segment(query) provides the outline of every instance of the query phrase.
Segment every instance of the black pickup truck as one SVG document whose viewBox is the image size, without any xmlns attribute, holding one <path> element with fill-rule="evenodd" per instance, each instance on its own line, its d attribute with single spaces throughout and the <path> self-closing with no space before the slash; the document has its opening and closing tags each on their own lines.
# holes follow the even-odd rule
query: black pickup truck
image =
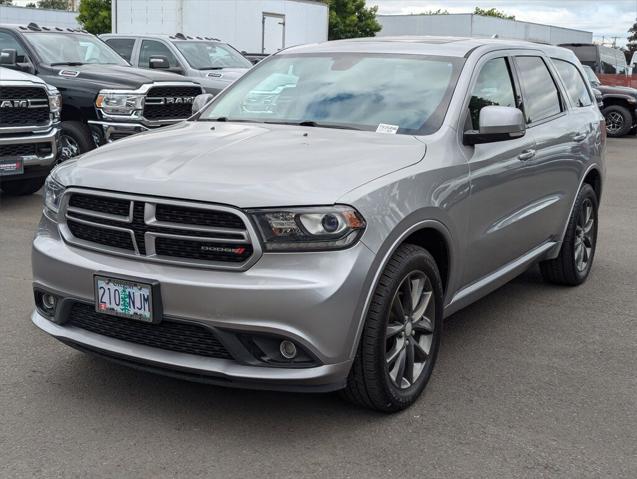
<svg viewBox="0 0 637 479">
<path fill-rule="evenodd" d="M 42 27 L 32 23 L 28 25 L 12 25 L 0 24 L 0 50 L 6 53 L 1 58 L 15 58 L 11 65 L 3 60 L 1 66 L 33 74 L 59 90 L 62 96 L 60 147 L 60 162 L 103 144 L 135 133 L 181 121 L 191 116 L 193 99 L 204 91 L 201 86 L 172 73 L 134 68 L 100 39 L 83 31 L 53 27 Z"/>
</svg>

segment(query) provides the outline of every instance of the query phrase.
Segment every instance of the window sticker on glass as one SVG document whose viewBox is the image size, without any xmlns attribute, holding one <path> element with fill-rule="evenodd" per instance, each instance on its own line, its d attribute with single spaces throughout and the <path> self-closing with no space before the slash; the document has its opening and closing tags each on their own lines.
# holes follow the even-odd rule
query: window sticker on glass
<svg viewBox="0 0 637 479">
<path fill-rule="evenodd" d="M 376 130 L 377 133 L 392 134 L 396 134 L 400 126 L 396 125 L 386 124 L 380 123 L 382 124 L 379 124 Z"/>
</svg>

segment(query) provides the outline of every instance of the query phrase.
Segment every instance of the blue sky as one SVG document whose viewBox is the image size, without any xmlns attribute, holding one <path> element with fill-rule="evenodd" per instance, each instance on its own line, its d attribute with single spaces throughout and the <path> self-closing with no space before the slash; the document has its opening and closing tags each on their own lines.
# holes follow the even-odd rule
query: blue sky
<svg viewBox="0 0 637 479">
<path fill-rule="evenodd" d="M 451 13 L 465 13 L 472 12 L 477 5 L 484 9 L 494 7 L 516 16 L 518 20 L 528 21 L 584 30 L 593 31 L 595 41 L 601 41 L 603 36 L 608 40 L 617 35 L 617 45 L 625 45 L 628 30 L 635 21 L 637 14 L 637 0 L 562 0 L 558 1 L 540 0 L 525 0 L 475 1 L 455 0 L 449 1 L 401 0 L 367 0 L 368 5 L 378 5 L 380 14 L 407 14 L 440 9 L 447 10 Z"/>
</svg>

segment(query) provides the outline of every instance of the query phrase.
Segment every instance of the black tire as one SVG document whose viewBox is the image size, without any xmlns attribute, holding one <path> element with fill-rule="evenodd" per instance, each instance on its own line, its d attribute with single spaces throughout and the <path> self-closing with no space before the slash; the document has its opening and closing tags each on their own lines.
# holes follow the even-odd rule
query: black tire
<svg viewBox="0 0 637 479">
<path fill-rule="evenodd" d="M 410 244 L 404 244 L 399 247 L 390 260 L 382 274 L 373 296 L 354 362 L 347 381 L 347 386 L 341 393 L 344 398 L 358 405 L 384 412 L 395 412 L 405 409 L 416 401 L 424 389 L 431 375 L 438 353 L 442 329 L 443 299 L 443 290 L 441 278 L 435 260 L 424 248 Z M 400 298 L 398 291 L 402 284 L 413 274 L 422 274 L 428 278 L 433 301 L 432 310 L 425 310 L 426 317 L 432 316 L 433 330 L 429 352 L 420 369 L 419 376 L 403 390 L 390 377 L 391 364 L 386 362 L 388 338 L 387 329 L 390 320 L 392 304 L 395 298 Z M 409 331 L 397 335 L 396 340 L 403 340 L 405 345 L 413 338 L 409 335 Z M 401 339 L 406 334 L 407 340 Z M 412 348 L 412 362 L 414 357 Z"/>
<path fill-rule="evenodd" d="M 32 194 L 38 191 L 44 184 L 46 177 L 42 177 L 40 178 L 32 178 L 19 180 L 5 181 L 0 181 L 0 189 L 6 194 L 12 196 L 23 196 Z"/>
<path fill-rule="evenodd" d="M 630 129 L 629 135 L 633 135 L 633 136 L 637 135 L 637 127 L 634 127 L 631 131 Z"/>
<path fill-rule="evenodd" d="M 590 185 L 584 184 L 577 196 L 572 214 L 569 220 L 565 237 L 558 257 L 554 259 L 540 262 L 540 270 L 545 281 L 556 284 L 574 286 L 582 284 L 587 278 L 592 267 L 597 243 L 598 217 L 598 201 L 596 193 Z M 591 242 L 590 253 L 586 246 L 586 242 L 581 233 L 582 229 L 578 225 L 586 215 L 586 206 L 591 204 L 593 221 L 590 233 Z M 576 258 L 576 251 L 578 247 L 579 241 L 584 241 L 581 252 L 587 256 L 585 269 L 578 268 L 578 262 Z"/>
<path fill-rule="evenodd" d="M 611 105 L 603 109 L 602 113 L 606 119 L 607 133 L 608 137 L 622 137 L 627 135 L 633 127 L 633 118 L 629 109 L 620 105 Z"/>
<path fill-rule="evenodd" d="M 91 150 L 95 148 L 95 144 L 92 137 L 90 130 L 85 124 L 79 121 L 65 121 L 61 123 L 60 144 L 60 151 L 58 161 L 63 162 L 73 157 Z"/>
</svg>

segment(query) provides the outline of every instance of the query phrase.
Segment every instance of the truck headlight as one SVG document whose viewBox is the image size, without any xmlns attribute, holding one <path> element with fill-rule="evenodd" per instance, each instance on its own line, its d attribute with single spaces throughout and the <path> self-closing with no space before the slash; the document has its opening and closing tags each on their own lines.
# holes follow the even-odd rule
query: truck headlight
<svg viewBox="0 0 637 479">
<path fill-rule="evenodd" d="M 336 205 L 331 207 L 319 207 L 254 210 L 250 211 L 260 231 L 266 251 L 315 251 L 344 249 L 354 244 L 360 237 L 366 226 L 365 220 L 353 207 Z"/>
<path fill-rule="evenodd" d="M 66 187 L 55 179 L 53 174 L 50 174 L 45 181 L 44 190 L 44 200 L 45 212 L 49 213 L 49 217 L 56 218 L 59 211 L 61 199 Z"/>
<path fill-rule="evenodd" d="M 49 87 L 48 90 L 49 107 L 50 111 L 53 116 L 54 121 L 59 121 L 61 113 L 62 107 L 62 97 L 58 90 L 53 87 Z"/>
<path fill-rule="evenodd" d="M 95 102 L 96 107 L 106 114 L 113 115 L 130 115 L 137 111 L 143 110 L 144 95 L 131 93 L 119 92 L 113 92 L 101 90 Z"/>
</svg>

